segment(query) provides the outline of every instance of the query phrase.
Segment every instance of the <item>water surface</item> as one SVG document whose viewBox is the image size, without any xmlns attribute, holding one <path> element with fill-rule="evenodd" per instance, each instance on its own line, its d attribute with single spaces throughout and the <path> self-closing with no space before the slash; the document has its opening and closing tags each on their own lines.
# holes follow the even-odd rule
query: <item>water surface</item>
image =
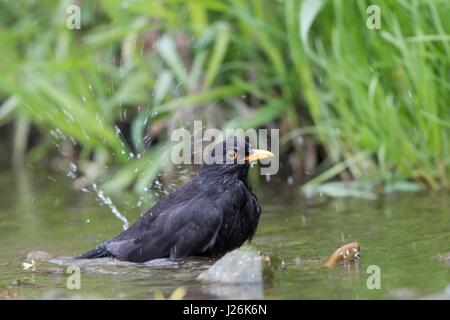
<svg viewBox="0 0 450 320">
<path fill-rule="evenodd" d="M 121 231 L 123 222 L 116 218 L 107 206 L 100 206 L 94 192 L 74 191 L 71 181 L 66 177 L 53 174 L 26 171 L 15 174 L 0 174 L 0 298 L 27 299 L 81 299 L 152 299 L 161 292 L 167 296 L 181 285 L 187 289 L 185 298 L 200 299 L 237 298 L 268 299 L 384 299 L 409 298 L 450 298 L 450 266 L 442 258 L 450 253 L 450 216 L 448 195 L 443 193 L 402 194 L 385 197 L 375 201 L 352 199 L 323 201 L 324 199 L 307 200 L 300 198 L 295 190 L 282 188 L 279 181 L 265 182 L 257 192 L 263 208 L 263 214 L 252 246 L 280 262 L 280 269 L 274 272 L 273 279 L 263 284 L 245 285 L 231 285 L 203 283 L 195 278 L 215 261 L 205 258 L 193 258 L 176 262 L 162 259 L 143 264 L 119 262 L 111 259 L 101 259 L 94 261 L 75 261 L 81 267 L 81 290 L 66 289 L 66 264 L 74 262 L 68 257 L 81 252 Z M 321 261 L 341 245 L 356 240 L 363 244 L 360 263 L 328 269 L 323 267 Z M 120 211 L 132 223 L 153 201 L 150 197 L 142 202 L 130 193 L 112 198 Z M 37 262 L 35 270 L 21 268 L 29 251 L 45 250 L 55 258 L 52 262 Z M 381 289 L 367 289 L 367 267 L 377 265 L 381 271 Z"/>
</svg>

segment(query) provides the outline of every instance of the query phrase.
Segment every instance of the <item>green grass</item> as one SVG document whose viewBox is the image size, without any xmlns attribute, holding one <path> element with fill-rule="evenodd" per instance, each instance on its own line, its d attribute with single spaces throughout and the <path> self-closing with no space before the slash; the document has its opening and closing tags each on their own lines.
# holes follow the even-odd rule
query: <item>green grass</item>
<svg viewBox="0 0 450 320">
<path fill-rule="evenodd" d="M 13 131 L 12 153 L 15 165 L 25 162 L 39 163 L 65 148 L 73 148 L 73 139 L 82 149 L 72 159 L 84 168 L 94 161 L 105 189 L 113 192 L 132 187 L 138 193 L 155 178 L 160 170 L 171 169 L 162 155 L 173 128 L 201 118 L 213 127 L 281 127 L 282 152 L 299 153 L 300 168 L 304 168 L 309 149 L 295 142 L 299 136 L 325 148 L 326 155 L 306 184 L 307 188 L 313 188 L 337 177 L 388 184 L 398 181 L 413 181 L 435 189 L 449 187 L 450 152 L 448 139 L 450 128 L 449 90 L 450 86 L 450 4 L 446 1 L 363 1 L 323 0 L 181 1 L 177 0 L 155 1 L 86 1 L 81 4 L 82 30 L 67 30 L 65 8 L 70 1 L 0 1 L 0 71 L 0 124 Z M 368 30 L 366 9 L 372 3 L 381 7 L 381 30 Z M 158 136 L 158 143 L 145 152 L 144 136 L 151 131 Z M 124 124 L 129 125 L 131 145 L 115 128 Z M 28 144 L 30 130 L 39 130 L 39 141 L 33 145 Z M 143 155 L 139 158 L 129 156 L 132 151 Z"/>
<path fill-rule="evenodd" d="M 448 105 L 450 99 L 448 88 L 450 78 L 448 72 L 450 67 L 448 35 L 450 22 L 446 17 L 450 12 L 450 5 L 443 1 L 393 1 L 379 2 L 383 18 L 381 30 L 371 30 L 361 27 L 365 21 L 366 3 L 360 2 L 354 6 L 345 6 L 339 1 L 334 1 L 317 18 L 335 15 L 333 20 L 324 20 L 314 32 L 321 33 L 321 39 L 315 40 L 314 47 L 307 55 L 319 71 L 315 71 L 315 79 L 323 79 L 322 83 L 312 85 L 319 93 L 317 103 L 310 103 L 309 108 L 315 123 L 326 123 L 328 128 L 336 128 L 321 136 L 331 156 L 336 159 L 347 159 L 361 151 L 370 151 L 373 156 L 369 160 L 357 162 L 349 167 L 354 177 L 377 179 L 388 181 L 408 178 L 423 181 L 433 188 L 448 187 L 449 149 L 448 141 L 450 112 Z"/>
</svg>

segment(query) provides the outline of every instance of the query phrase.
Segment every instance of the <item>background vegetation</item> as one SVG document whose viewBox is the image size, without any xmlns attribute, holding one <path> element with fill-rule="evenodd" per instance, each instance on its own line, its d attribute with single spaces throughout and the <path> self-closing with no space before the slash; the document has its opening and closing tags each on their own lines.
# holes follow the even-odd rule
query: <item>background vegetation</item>
<svg viewBox="0 0 450 320">
<path fill-rule="evenodd" d="M 308 191 L 318 187 L 341 195 L 343 190 L 323 183 L 331 180 L 358 181 L 358 186 L 348 184 L 349 195 L 377 186 L 411 189 L 419 185 L 435 189 L 449 187 L 450 149 L 448 140 L 450 128 L 450 3 L 444 0 L 428 1 L 259 0 L 153 1 L 134 0 L 64 1 L 16 1 L 0 0 L 0 153 L 18 167 L 27 164 L 34 167 L 44 164 L 82 177 L 77 186 L 81 188 L 97 179 L 103 183 L 102 188 L 109 192 L 131 188 L 141 193 L 162 170 L 170 170 L 166 153 L 171 130 L 178 126 L 189 126 L 193 120 L 203 120 L 211 127 L 280 128 L 283 169 Z M 66 27 L 66 7 L 73 2 L 81 7 L 81 30 L 71 30 Z M 381 7 L 381 30 L 371 30 L 366 27 L 367 7 L 373 3 Z"/>
</svg>

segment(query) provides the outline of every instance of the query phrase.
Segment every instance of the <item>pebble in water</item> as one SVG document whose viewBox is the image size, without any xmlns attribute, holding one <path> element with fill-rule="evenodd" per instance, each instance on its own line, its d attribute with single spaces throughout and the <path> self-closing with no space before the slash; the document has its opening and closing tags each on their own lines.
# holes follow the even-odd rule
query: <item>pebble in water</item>
<svg viewBox="0 0 450 320">
<path fill-rule="evenodd" d="M 47 261 L 51 259 L 52 259 L 52 257 L 48 252 L 44 251 L 36 250 L 38 251 L 32 251 L 27 254 L 26 260 L 32 261 L 30 260 L 43 261 Z"/>
<path fill-rule="evenodd" d="M 325 263 L 324 265 L 327 267 L 332 267 L 338 264 L 357 260 L 359 259 L 359 255 L 361 246 L 358 242 L 353 242 L 342 246 L 332 253 L 332 254 Z"/>
<path fill-rule="evenodd" d="M 448 253 L 440 257 L 442 261 L 450 266 L 450 253 Z"/>
</svg>

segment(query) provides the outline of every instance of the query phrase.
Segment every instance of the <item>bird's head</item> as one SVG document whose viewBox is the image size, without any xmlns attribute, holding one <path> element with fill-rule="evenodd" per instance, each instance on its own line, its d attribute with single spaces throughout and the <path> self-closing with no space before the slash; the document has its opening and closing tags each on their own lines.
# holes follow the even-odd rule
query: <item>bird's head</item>
<svg viewBox="0 0 450 320">
<path fill-rule="evenodd" d="M 273 153 L 269 151 L 252 148 L 249 142 L 241 140 L 235 137 L 230 139 L 224 140 L 212 146 L 204 160 L 202 171 L 207 172 L 213 171 L 217 174 L 237 174 L 241 179 L 246 177 L 251 162 L 268 158 L 273 157 Z"/>
</svg>

